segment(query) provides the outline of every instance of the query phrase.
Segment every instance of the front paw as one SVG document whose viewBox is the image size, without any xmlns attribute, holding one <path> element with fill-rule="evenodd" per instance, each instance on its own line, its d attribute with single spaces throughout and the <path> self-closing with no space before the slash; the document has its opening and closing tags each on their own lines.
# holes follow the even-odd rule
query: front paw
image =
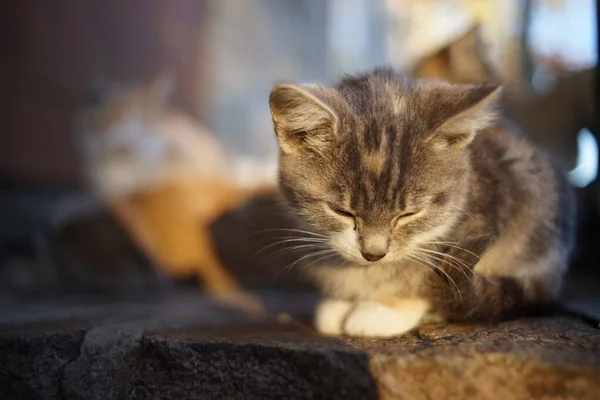
<svg viewBox="0 0 600 400">
<path fill-rule="evenodd" d="M 315 317 L 315 328 L 321 333 L 328 335 L 341 335 L 343 332 L 343 323 L 348 313 L 352 307 L 352 303 L 344 300 L 324 299 L 317 307 Z"/>
<path fill-rule="evenodd" d="M 391 307 L 376 301 L 367 301 L 359 303 L 348 315 L 343 328 L 344 333 L 352 336 L 371 337 L 390 337 L 403 334 L 411 330 L 417 326 L 427 311 L 427 303 L 421 300 L 415 299 L 397 301 L 397 306 Z"/>
</svg>

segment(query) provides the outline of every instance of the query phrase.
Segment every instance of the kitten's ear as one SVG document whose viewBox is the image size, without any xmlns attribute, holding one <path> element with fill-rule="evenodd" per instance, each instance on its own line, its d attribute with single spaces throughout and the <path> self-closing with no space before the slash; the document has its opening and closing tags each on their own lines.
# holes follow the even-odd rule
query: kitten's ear
<svg viewBox="0 0 600 400">
<path fill-rule="evenodd" d="M 478 132 L 492 124 L 496 117 L 496 110 L 502 91 L 501 86 L 491 85 L 449 85 L 442 91 L 439 106 L 444 108 L 445 119 L 438 126 L 433 137 L 447 147 L 464 147 L 470 143 Z"/>
<path fill-rule="evenodd" d="M 320 151 L 335 139 L 338 120 L 336 113 L 318 97 L 318 92 L 316 88 L 308 85 L 298 85 L 286 83 L 280 83 L 275 86 L 270 93 L 269 102 L 270 109 L 279 145 L 282 151 L 289 154 L 304 150 Z"/>
</svg>

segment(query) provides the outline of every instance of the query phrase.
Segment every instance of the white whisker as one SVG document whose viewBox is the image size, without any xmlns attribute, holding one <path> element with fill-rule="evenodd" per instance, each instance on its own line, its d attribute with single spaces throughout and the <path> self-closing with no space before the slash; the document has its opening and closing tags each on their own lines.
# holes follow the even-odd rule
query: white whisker
<svg viewBox="0 0 600 400">
<path fill-rule="evenodd" d="M 463 213 L 472 219 L 476 219 L 475 215 L 470 212 L 469 212 L 464 209 L 457 206 L 451 205 L 449 205 L 449 207 L 454 209 Z"/>
<path fill-rule="evenodd" d="M 281 269 L 273 279 L 271 282 L 271 286 L 275 281 L 279 276 L 280 276 L 283 271 L 285 271 L 289 273 L 296 264 L 307 258 L 314 256 L 322 256 L 333 252 L 333 250 L 329 249 L 325 249 L 327 250 L 323 250 L 308 254 L 294 261 Z"/>
<path fill-rule="evenodd" d="M 440 277 L 435 272 L 435 268 L 431 268 L 420 261 L 420 259 L 410 255 L 406 255 L 407 258 L 412 261 L 416 263 L 417 263 L 418 266 L 425 268 L 427 272 L 431 273 L 436 276 L 437 279 L 442 283 L 443 283 Z"/>
<path fill-rule="evenodd" d="M 456 245 L 457 242 L 451 242 L 436 241 L 432 242 L 428 242 L 425 244 L 434 244 L 445 245 L 465 252 L 472 255 L 479 261 L 481 261 L 481 256 L 480 256 L 473 252 L 462 247 Z M 481 263 L 481 264 L 489 273 L 489 269 L 488 267 L 485 263 Z"/>
<path fill-rule="evenodd" d="M 449 246 L 468 253 L 474 256 L 480 261 L 481 257 L 471 251 L 464 248 L 456 245 L 457 242 L 449 242 L 437 241 L 434 241 L 430 242 L 426 242 L 426 244 L 437 244 Z"/>
<path fill-rule="evenodd" d="M 455 288 L 461 302 L 463 301 L 462 295 L 460 291 L 460 289 L 454 280 L 448 273 L 438 266 L 433 263 L 432 263 L 427 259 L 422 257 L 418 257 L 418 255 L 414 253 L 413 253 L 408 257 L 411 257 L 415 259 L 415 261 L 419 261 L 425 263 L 433 268 L 433 270 L 438 270 L 442 272 L 449 280 Z"/>
<path fill-rule="evenodd" d="M 250 237 L 261 234 L 271 232 L 290 232 L 303 234 L 310 235 L 316 237 L 327 238 L 327 236 L 322 234 L 317 233 L 299 229 L 285 228 L 273 228 L 271 229 L 266 229 L 254 232 L 246 236 L 243 240 L 245 240 Z"/>
<path fill-rule="evenodd" d="M 309 248 L 313 248 L 316 250 L 322 250 L 321 244 L 306 244 L 302 245 L 294 246 L 277 250 L 277 251 L 270 255 L 272 257 L 277 256 L 287 251 L 292 252 L 302 249 Z"/>
<path fill-rule="evenodd" d="M 328 242 L 325 240 L 321 240 L 317 239 L 313 240 L 309 238 L 294 238 L 290 239 L 280 240 L 263 247 L 253 254 L 253 255 L 250 259 L 250 261 L 254 260 L 256 257 L 265 251 L 275 246 L 282 245 L 287 243 L 306 242 L 316 245 L 319 244 L 325 244 Z"/>
<path fill-rule="evenodd" d="M 326 250 L 321 250 L 316 252 L 305 255 L 302 257 L 296 260 L 289 265 L 284 268 L 290 270 L 296 265 L 296 264 L 310 257 L 323 255 L 333 253 L 335 253 L 335 251 L 331 249 L 324 249 Z"/>
<path fill-rule="evenodd" d="M 458 286 L 452 277 L 445 271 L 437 265 L 430 260 L 429 261 L 428 255 L 424 254 L 412 253 L 411 256 L 425 263 L 433 268 L 433 270 L 438 270 L 442 272 L 450 281 L 456 289 L 457 292 L 462 302 L 462 296 L 460 292 L 460 290 Z"/>
<path fill-rule="evenodd" d="M 318 263 L 328 258 L 339 255 L 335 252 L 334 253 L 326 255 L 310 262 L 310 263 L 305 266 L 305 268 L 307 268 L 316 263 Z"/>
<path fill-rule="evenodd" d="M 445 253 L 439 252 L 432 250 L 419 248 L 417 251 L 425 252 L 425 253 L 429 254 L 437 260 L 443 262 L 447 260 L 455 262 L 459 264 L 457 265 L 450 263 L 451 266 L 459 270 L 467 279 L 471 279 L 462 268 L 465 268 L 470 271 L 472 267 L 462 260 L 452 255 Z"/>
</svg>

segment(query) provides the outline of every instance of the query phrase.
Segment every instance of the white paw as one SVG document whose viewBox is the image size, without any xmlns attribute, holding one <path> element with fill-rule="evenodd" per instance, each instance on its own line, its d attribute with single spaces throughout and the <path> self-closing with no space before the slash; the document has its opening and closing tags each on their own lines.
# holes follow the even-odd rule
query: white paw
<svg viewBox="0 0 600 400">
<path fill-rule="evenodd" d="M 368 301 L 359 303 L 351 312 L 347 318 L 343 329 L 345 333 L 352 336 L 373 337 L 390 337 L 400 335 L 409 331 L 418 325 L 427 310 L 427 303 L 420 300 L 405 300 L 395 307 L 390 307 L 375 301 Z"/>
<path fill-rule="evenodd" d="M 342 300 L 324 299 L 317 307 L 315 317 L 315 328 L 321 333 L 329 335 L 340 335 L 343 333 L 342 324 L 348 313 L 352 307 L 352 303 L 347 301 Z"/>
</svg>

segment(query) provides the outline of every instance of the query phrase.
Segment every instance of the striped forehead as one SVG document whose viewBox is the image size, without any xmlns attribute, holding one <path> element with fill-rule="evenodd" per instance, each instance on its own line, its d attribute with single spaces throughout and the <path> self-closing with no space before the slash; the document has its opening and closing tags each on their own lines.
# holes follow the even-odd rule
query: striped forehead
<svg viewBox="0 0 600 400">
<path fill-rule="evenodd" d="M 342 82 L 338 90 L 350 107 L 351 117 L 345 120 L 348 124 L 340 127 L 345 138 L 342 151 L 347 155 L 340 171 L 347 189 L 345 196 L 353 209 L 394 211 L 405 206 L 405 191 L 414 157 L 414 145 L 417 138 L 418 122 L 410 104 L 410 86 L 399 80 L 388 71 L 381 71 L 372 75 L 349 79 Z"/>
<path fill-rule="evenodd" d="M 347 141 L 345 151 L 347 155 L 347 164 L 342 166 L 346 181 L 350 188 L 348 192 L 350 206 L 354 209 L 372 209 L 393 211 L 404 206 L 402 195 L 407 167 L 410 156 L 408 147 L 398 127 L 391 124 L 385 124 L 370 122 L 360 129 L 356 129 L 352 136 L 352 140 Z"/>
</svg>

